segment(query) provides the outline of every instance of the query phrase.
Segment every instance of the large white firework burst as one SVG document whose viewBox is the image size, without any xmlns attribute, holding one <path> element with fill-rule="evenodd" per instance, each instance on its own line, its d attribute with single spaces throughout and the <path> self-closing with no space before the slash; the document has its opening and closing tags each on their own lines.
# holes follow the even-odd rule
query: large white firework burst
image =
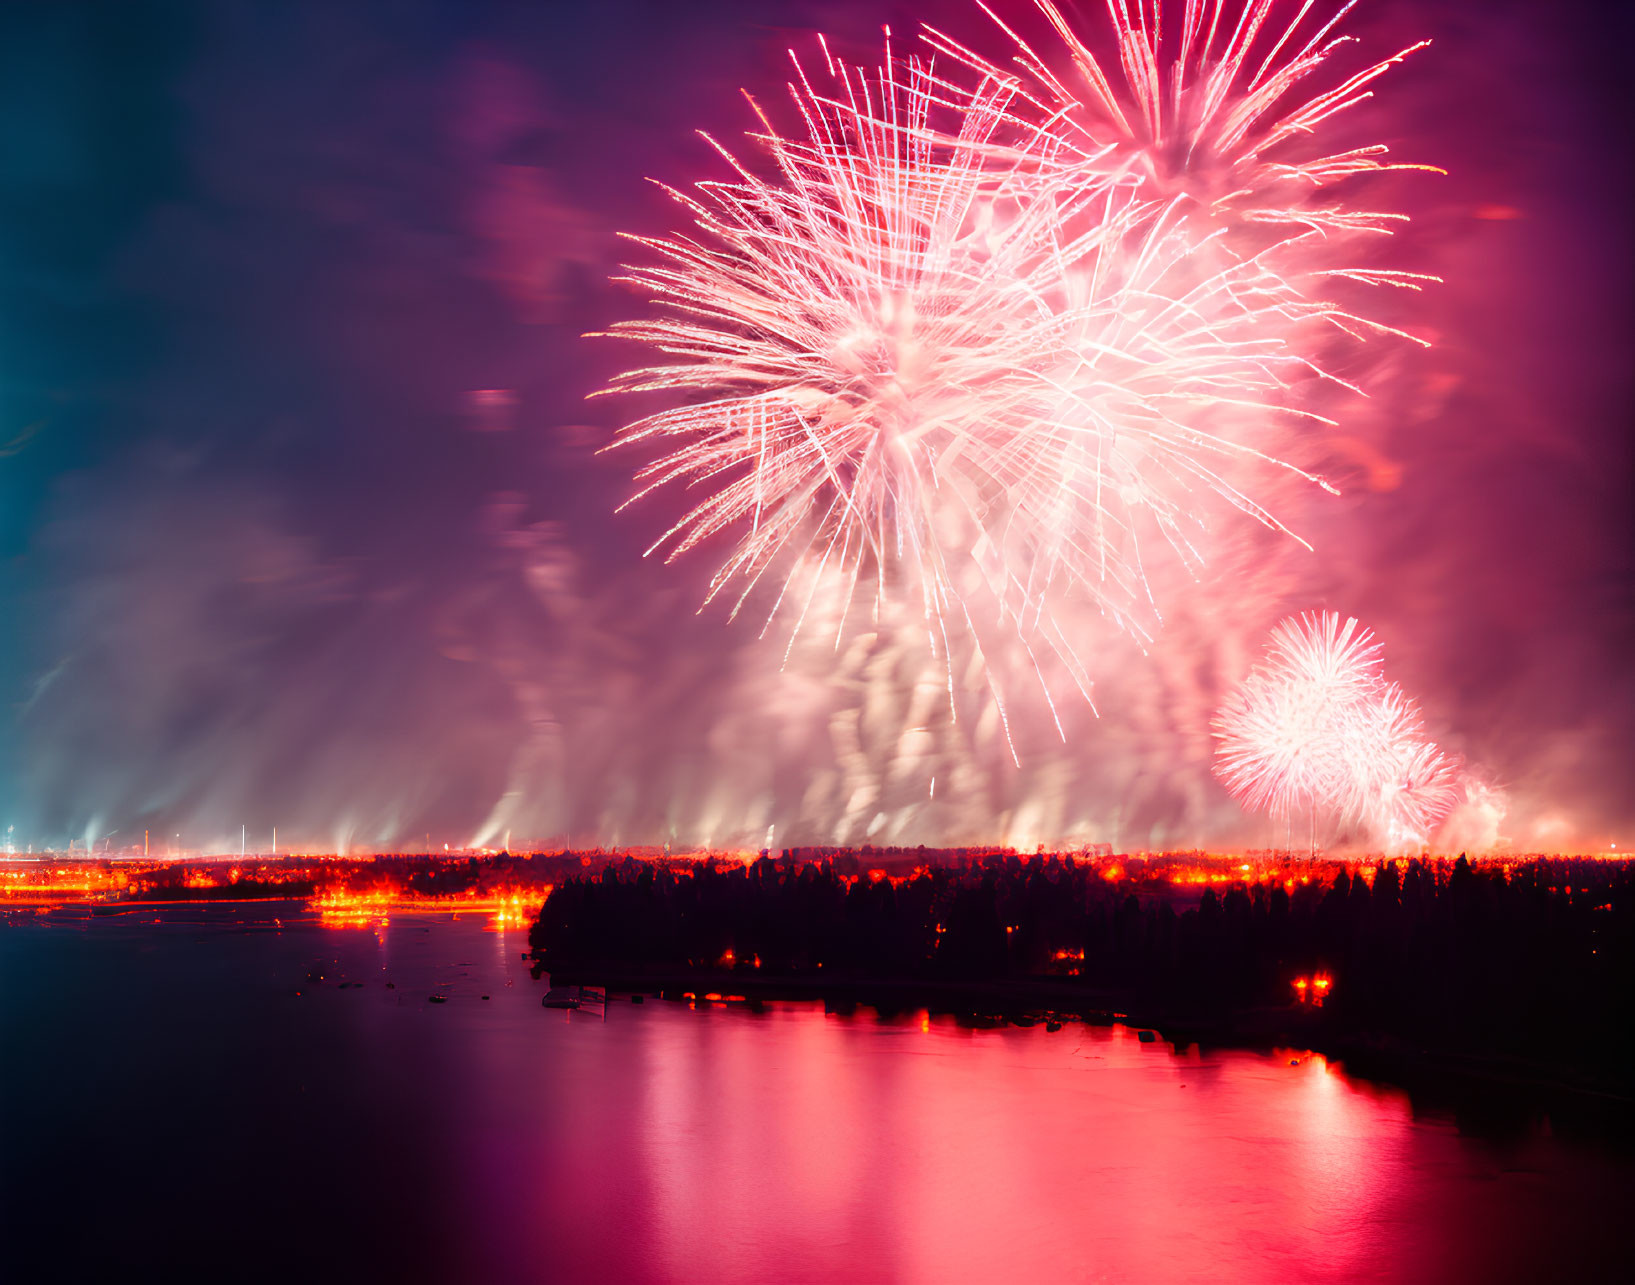
<svg viewBox="0 0 1635 1285">
<path fill-rule="evenodd" d="M 873 599 L 871 621 L 889 592 L 916 602 L 927 645 L 952 669 L 957 632 L 983 661 L 1006 638 L 1019 639 L 1039 676 L 1046 653 L 1088 699 L 1091 678 L 1058 608 L 1087 602 L 1142 641 L 1162 619 L 1147 573 L 1157 555 L 1198 576 L 1213 528 L 1232 510 L 1286 532 L 1272 500 L 1278 475 L 1333 487 L 1281 458 L 1293 430 L 1333 423 L 1290 390 L 1333 377 L 1321 357 L 1334 332 L 1380 329 L 1310 287 L 1313 271 L 1291 272 L 1284 244 L 1347 223 L 1338 206 L 1263 245 L 1246 244 L 1228 223 L 1199 218 L 1199 196 L 1142 174 L 1126 146 L 1139 135 L 1168 155 L 1174 130 L 1191 129 L 1197 155 L 1267 175 L 1262 76 L 1240 79 L 1247 44 L 1234 37 L 1204 109 L 1154 117 L 1104 140 L 1077 99 L 1052 105 L 1012 74 L 931 33 L 929 40 L 980 76 L 964 89 L 923 60 L 886 58 L 879 71 L 857 70 L 824 53 L 820 90 L 799 63 L 790 91 L 797 128 L 782 132 L 764 111 L 749 161 L 718 147 L 736 176 L 673 194 L 692 220 L 686 234 L 637 239 L 647 255 L 624 279 L 648 292 L 655 312 L 610 330 L 664 356 L 616 378 L 605 392 L 663 395 L 669 404 L 622 429 L 617 444 L 649 451 L 636 500 L 668 485 L 686 488 L 691 504 L 652 548 L 673 558 L 707 543 L 726 550 L 706 598 L 732 592 L 734 616 L 757 590 L 797 635 L 818 592 Z M 1362 165 L 1368 149 L 1308 165 L 1310 184 Z M 1274 128 L 1277 135 L 1310 128 L 1349 101 L 1343 96 Z M 1325 267 L 1315 278 L 1378 282 L 1393 274 Z M 1285 89 L 1328 50 L 1298 52 L 1298 70 L 1274 76 Z M 1147 29 L 1114 11 L 1124 46 Z M 1220 61 L 1211 36 L 1198 46 L 1208 67 Z"/>
<path fill-rule="evenodd" d="M 737 577 L 751 585 L 793 553 L 883 577 L 895 566 L 926 573 L 922 592 L 946 581 L 944 542 L 955 533 L 938 528 L 964 508 L 978 519 L 1002 496 L 1017 432 L 1044 410 L 1042 373 L 1061 356 L 1046 295 L 1060 285 L 1049 209 L 1000 211 L 988 200 L 984 148 L 1002 117 L 1006 91 L 987 84 L 962 105 L 946 135 L 931 129 L 934 83 L 920 66 L 901 81 L 880 79 L 831 63 L 842 98 L 821 98 L 804 79 L 794 94 L 807 137 L 757 136 L 774 165 L 769 178 L 737 163 L 739 182 L 700 184 L 696 195 L 674 194 L 692 215 L 697 235 L 641 241 L 661 262 L 634 268 L 628 280 L 651 292 L 663 315 L 616 325 L 611 333 L 650 344 L 675 360 L 623 374 L 609 391 L 690 394 L 690 400 L 627 426 L 620 444 L 658 440 L 667 453 L 643 470 L 644 494 L 667 483 L 684 482 L 705 494 L 659 541 L 677 555 L 723 531 L 738 535 L 737 547 L 712 584 L 712 598 Z"/>
</svg>

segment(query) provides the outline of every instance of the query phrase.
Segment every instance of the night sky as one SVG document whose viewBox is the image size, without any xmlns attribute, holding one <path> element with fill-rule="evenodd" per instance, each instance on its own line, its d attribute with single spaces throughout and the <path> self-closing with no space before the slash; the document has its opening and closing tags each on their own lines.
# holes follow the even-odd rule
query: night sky
<svg viewBox="0 0 1635 1285">
<path fill-rule="evenodd" d="M 936 803 L 892 766 L 890 716 L 813 660 L 779 673 L 783 643 L 698 606 L 710 563 L 642 561 L 641 550 L 674 519 L 674 500 L 613 516 L 630 489 L 631 460 L 594 454 L 622 419 L 617 403 L 583 399 L 631 356 L 583 336 L 644 306 L 608 280 L 623 253 L 616 232 L 663 233 L 676 216 L 650 178 L 681 185 L 722 171 L 695 128 L 730 138 L 752 123 L 737 88 L 777 101 L 788 63 L 817 33 L 872 59 L 883 22 L 906 44 L 920 16 L 964 33 L 987 31 L 971 3 L 302 3 L 8 4 L 0 14 L 0 606 L 1 816 L 19 846 L 180 834 L 186 847 L 250 840 L 319 845 L 567 839 L 609 842 L 822 842 L 1100 839 L 1132 846 L 1265 838 L 1209 777 L 1207 716 L 1279 615 L 1325 605 L 1378 629 L 1392 675 L 1420 699 L 1430 729 L 1511 800 L 1502 834 L 1520 849 L 1621 842 L 1635 819 L 1635 714 L 1628 194 L 1627 29 L 1606 28 L 1589 5 L 1364 1 L 1350 27 L 1379 56 L 1426 34 L 1436 43 L 1382 81 L 1372 134 L 1451 173 L 1403 187 L 1402 261 L 1449 282 L 1410 304 L 1434 350 L 1388 354 L 1382 394 L 1347 421 L 1349 485 L 1301 515 L 1318 554 L 1228 561 L 1150 657 L 1108 644 L 1100 719 L 1071 715 L 1068 745 L 1025 727 L 1019 769 L 971 730 L 921 756 L 947 765 Z"/>
</svg>

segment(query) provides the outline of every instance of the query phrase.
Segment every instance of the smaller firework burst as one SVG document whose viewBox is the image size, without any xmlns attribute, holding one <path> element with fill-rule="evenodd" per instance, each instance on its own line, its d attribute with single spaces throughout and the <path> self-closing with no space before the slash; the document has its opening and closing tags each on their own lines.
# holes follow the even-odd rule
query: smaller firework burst
<svg viewBox="0 0 1635 1285">
<path fill-rule="evenodd" d="M 1461 795 L 1459 762 L 1426 737 L 1420 712 L 1395 683 L 1386 682 L 1360 715 L 1346 725 L 1347 744 L 1340 758 L 1346 769 L 1335 778 L 1336 803 L 1344 819 L 1363 825 L 1391 850 L 1421 845 L 1456 803 Z"/>
<path fill-rule="evenodd" d="M 1382 649 L 1353 617 L 1342 623 L 1335 612 L 1286 619 L 1273 630 L 1263 662 L 1255 667 L 1215 721 L 1218 743 L 1217 773 L 1244 806 L 1287 820 L 1294 811 L 1325 806 L 1334 798 L 1359 726 L 1381 683 Z"/>
<path fill-rule="evenodd" d="M 1273 630 L 1265 655 L 1216 717 L 1217 774 L 1246 808 L 1265 811 L 1286 822 L 1296 811 L 1327 812 L 1395 849 L 1423 843 L 1458 799 L 1458 763 L 1425 736 L 1421 714 L 1397 685 L 1384 679 L 1381 647 L 1356 619 L 1327 612 L 1286 619 Z"/>
</svg>

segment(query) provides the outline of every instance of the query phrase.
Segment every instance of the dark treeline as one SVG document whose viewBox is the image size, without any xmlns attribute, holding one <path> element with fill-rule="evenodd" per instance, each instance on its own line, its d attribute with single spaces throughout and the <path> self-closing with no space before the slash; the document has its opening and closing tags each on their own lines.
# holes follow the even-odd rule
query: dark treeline
<svg viewBox="0 0 1635 1285">
<path fill-rule="evenodd" d="M 1384 862 L 1367 879 L 1353 867 L 1300 864 L 1197 890 L 1166 878 L 1116 878 L 1116 861 L 1011 856 L 925 869 L 902 881 L 847 875 L 826 862 L 760 860 L 749 866 L 674 868 L 629 860 L 555 887 L 530 937 L 545 967 L 670 972 L 731 968 L 760 977 L 806 975 L 830 979 L 984 981 L 1068 974 L 1088 993 L 1112 993 L 1160 1012 L 1205 1016 L 1293 1002 L 1296 977 L 1332 976 L 1326 1016 L 1329 1022 L 1425 1045 L 1486 1053 L 1524 1053 L 1544 1039 L 1585 1042 L 1587 1062 L 1628 1068 L 1632 1047 L 1632 872 L 1626 862 L 1543 858 L 1472 864 L 1468 860 Z"/>
</svg>

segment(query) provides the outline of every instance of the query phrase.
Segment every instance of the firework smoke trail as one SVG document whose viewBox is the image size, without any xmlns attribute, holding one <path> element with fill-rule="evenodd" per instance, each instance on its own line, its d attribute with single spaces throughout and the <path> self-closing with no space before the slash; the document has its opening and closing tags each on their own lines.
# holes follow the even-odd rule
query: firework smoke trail
<svg viewBox="0 0 1635 1285">
<path fill-rule="evenodd" d="M 618 444 L 651 444 L 666 452 L 642 471 L 637 499 L 676 482 L 706 493 L 655 545 L 674 557 L 718 536 L 736 533 L 737 545 L 710 585 L 710 600 L 739 581 L 734 615 L 764 576 L 781 585 L 771 614 L 786 611 L 798 633 L 811 600 L 790 599 L 793 568 L 814 566 L 854 588 L 868 578 L 878 598 L 893 581 L 920 599 L 929 646 L 946 655 L 950 631 L 999 625 L 1056 654 L 1087 697 L 1088 679 L 1052 608 L 1062 595 L 1081 594 L 1140 638 L 1158 622 L 1145 568 L 1144 533 L 1196 568 L 1200 491 L 1281 530 L 1281 523 L 1231 478 L 1225 461 L 1292 469 L 1255 445 L 1271 421 L 1323 417 L 1286 404 L 1289 385 L 1321 371 L 1311 353 L 1311 323 L 1358 329 L 1358 319 L 1330 302 L 1306 297 L 1261 254 L 1227 253 L 1220 233 L 1196 229 L 1178 202 L 1146 201 L 1114 170 L 1092 183 L 1060 156 L 1105 156 L 1026 126 L 1012 110 L 1019 86 L 992 68 L 973 91 L 959 91 L 920 61 L 894 65 L 888 45 L 885 68 L 874 77 L 824 55 L 834 91 L 820 94 L 802 69 L 790 91 L 806 137 L 783 137 L 760 110 L 773 176 L 765 179 L 721 149 L 739 178 L 674 195 L 690 213 L 698 234 L 639 241 L 660 259 L 626 278 L 651 293 L 661 315 L 612 328 L 679 360 L 627 372 L 606 392 L 683 394 L 692 400 L 628 425 Z"/>
<path fill-rule="evenodd" d="M 1357 621 L 1328 612 L 1285 620 L 1273 630 L 1263 661 L 1255 667 L 1216 719 L 1217 774 L 1244 806 L 1286 820 L 1296 808 L 1333 812 L 1342 823 L 1356 825 L 1394 849 L 1424 842 L 1459 799 L 1458 764 L 1426 738 L 1420 714 L 1398 686 L 1384 679 L 1381 646 Z"/>
</svg>

